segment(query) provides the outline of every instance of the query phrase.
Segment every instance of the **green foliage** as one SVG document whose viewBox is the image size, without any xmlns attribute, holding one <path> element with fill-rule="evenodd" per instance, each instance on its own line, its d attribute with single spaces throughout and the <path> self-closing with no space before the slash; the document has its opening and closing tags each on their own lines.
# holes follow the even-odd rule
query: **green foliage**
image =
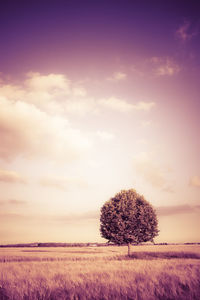
<svg viewBox="0 0 200 300">
<path fill-rule="evenodd" d="M 158 235 L 158 231 L 157 226 L 158 225 L 156 213 L 150 203 L 145 200 L 143 196 L 140 196 L 135 190 L 132 189 L 128 190 L 123 190 L 115 195 L 115 196 L 106 202 L 101 209 L 100 226 L 101 235 L 107 240 L 116 244 L 130 244 L 128 243 L 138 244 L 142 242 L 153 241 L 153 238 Z"/>
</svg>

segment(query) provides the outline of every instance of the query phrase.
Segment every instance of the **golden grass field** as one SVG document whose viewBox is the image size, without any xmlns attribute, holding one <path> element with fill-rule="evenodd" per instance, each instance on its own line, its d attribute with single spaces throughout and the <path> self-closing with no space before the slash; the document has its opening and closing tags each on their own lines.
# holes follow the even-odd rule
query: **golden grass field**
<svg viewBox="0 0 200 300">
<path fill-rule="evenodd" d="M 200 245 L 147 245 L 145 246 L 132 246 L 132 257 L 127 257 L 127 247 L 123 246 L 93 247 L 83 247 L 37 248 L 0 248 L 0 299 L 25 300 L 29 300 L 80 299 L 138 299 L 151 300 L 155 299 L 166 300 L 183 300 L 200 299 Z"/>
</svg>

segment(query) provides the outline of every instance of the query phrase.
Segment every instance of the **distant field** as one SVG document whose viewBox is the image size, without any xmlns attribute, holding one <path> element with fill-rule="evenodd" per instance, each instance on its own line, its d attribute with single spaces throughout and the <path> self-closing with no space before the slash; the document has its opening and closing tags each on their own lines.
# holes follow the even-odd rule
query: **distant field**
<svg viewBox="0 0 200 300">
<path fill-rule="evenodd" d="M 200 245 L 167 245 L 153 246 L 136 246 L 132 247 L 132 257 L 127 258 L 127 247 L 119 247 L 115 246 L 103 247 L 97 247 L 37 248 L 0 248 L 0 300 L 8 299 L 17 300 L 32 300 L 93 299 L 140 299 L 149 300 L 153 299 L 168 300 L 184 300 L 200 299 Z"/>
</svg>

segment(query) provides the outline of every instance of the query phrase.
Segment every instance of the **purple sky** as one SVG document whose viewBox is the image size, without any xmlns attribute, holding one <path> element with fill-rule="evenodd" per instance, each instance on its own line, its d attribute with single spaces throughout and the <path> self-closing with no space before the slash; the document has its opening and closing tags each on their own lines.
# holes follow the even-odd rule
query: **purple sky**
<svg viewBox="0 0 200 300">
<path fill-rule="evenodd" d="M 198 1 L 86 1 L 61 1 L 1 1 L 0 8 L 0 206 L 0 243 L 35 241 L 101 241 L 99 233 L 99 211 L 104 202 L 122 189 L 134 188 L 156 207 L 159 218 L 160 234 L 158 241 L 177 242 L 199 241 L 200 169 L 199 153 L 200 149 L 199 128 L 200 98 L 200 22 Z"/>
<path fill-rule="evenodd" d="M 188 31 L 188 35 L 199 30 L 199 6 L 198 1 L 149 1 L 16 1 L 2 1 L 0 9 L 0 18 L 1 22 L 0 33 L 1 38 L 0 59 L 1 70 L 6 74 L 21 74 L 30 70 L 37 71 L 64 72 L 69 69 L 69 72 L 76 76 L 77 69 L 82 74 L 88 73 L 95 76 L 101 73 L 101 65 L 103 60 L 108 69 L 117 63 L 116 59 L 120 57 L 121 63 L 130 63 L 135 56 L 139 58 L 146 56 L 172 55 L 180 62 L 185 61 L 191 65 L 190 55 L 195 55 L 199 63 L 199 39 L 192 39 L 191 44 L 184 47 L 176 43 L 174 39 L 174 30 L 185 21 L 191 22 Z"/>
</svg>

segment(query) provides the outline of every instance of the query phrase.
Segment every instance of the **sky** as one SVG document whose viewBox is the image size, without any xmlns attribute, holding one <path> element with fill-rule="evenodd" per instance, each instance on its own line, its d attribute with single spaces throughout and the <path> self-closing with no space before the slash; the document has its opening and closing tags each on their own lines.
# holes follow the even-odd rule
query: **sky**
<svg viewBox="0 0 200 300">
<path fill-rule="evenodd" d="M 124 1 L 58 1 L 2 1 L 0 5 L 0 223 L 0 243 L 57 242 L 106 242 L 100 235 L 99 226 L 100 209 L 105 202 L 121 190 L 133 188 L 155 207 L 157 213 L 160 233 L 155 242 L 200 242 L 200 158 L 199 120 L 200 108 L 200 22 L 198 1 Z"/>
</svg>

